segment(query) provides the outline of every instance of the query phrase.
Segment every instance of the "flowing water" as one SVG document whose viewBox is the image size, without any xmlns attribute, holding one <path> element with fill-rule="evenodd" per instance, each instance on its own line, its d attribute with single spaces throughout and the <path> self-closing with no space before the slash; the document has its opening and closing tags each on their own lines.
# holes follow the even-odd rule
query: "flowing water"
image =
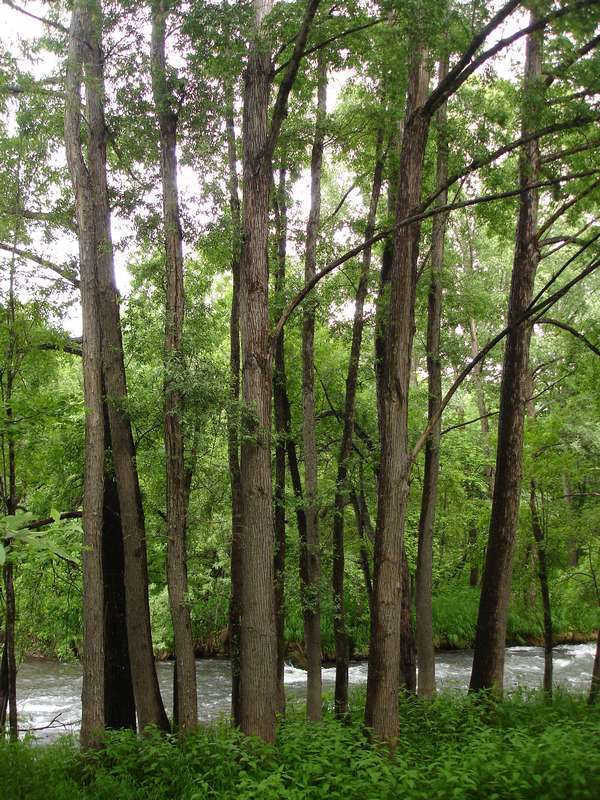
<svg viewBox="0 0 600 800">
<path fill-rule="evenodd" d="M 81 668 L 79 664 L 66 664 L 43 660 L 28 660 L 20 668 L 17 680 L 19 718 L 22 732 L 29 730 L 38 737 L 47 738 L 78 729 L 81 712 Z M 197 661 L 199 716 L 204 723 L 228 714 L 230 706 L 230 665 L 227 659 L 207 659 Z M 588 691 L 595 650 L 595 642 L 577 645 L 559 645 L 554 650 L 554 681 L 556 685 L 574 691 Z M 544 660 L 542 647 L 523 646 L 507 648 L 505 666 L 505 685 L 507 689 L 518 687 L 536 688 L 542 685 Z M 436 657 L 436 674 L 439 689 L 465 690 L 469 681 L 473 655 L 472 650 L 439 652 Z M 289 665 L 285 668 L 285 683 L 290 697 L 302 698 L 305 692 L 306 672 Z M 161 689 L 167 710 L 172 708 L 173 662 L 160 662 L 157 666 Z M 366 682 L 367 662 L 358 662 L 351 665 L 349 675 L 350 683 L 355 686 Z M 335 668 L 323 668 L 323 682 L 325 690 L 334 688 Z"/>
</svg>

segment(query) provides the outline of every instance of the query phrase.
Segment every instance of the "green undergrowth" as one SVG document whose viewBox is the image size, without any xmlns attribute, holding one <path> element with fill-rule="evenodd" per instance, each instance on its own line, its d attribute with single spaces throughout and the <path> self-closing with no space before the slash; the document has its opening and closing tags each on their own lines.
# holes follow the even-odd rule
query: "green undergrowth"
<svg viewBox="0 0 600 800">
<path fill-rule="evenodd" d="M 86 755 L 79 752 L 75 742 L 67 738 L 45 747 L 28 743 L 0 744 L 0 796 L 5 800 L 64 800 L 77 797 L 92 800 L 246 800 L 306 800 L 321 798 L 332 800 L 370 800 L 400 798 L 408 800 L 501 800 L 505 798 L 540 800 L 596 800 L 600 795 L 600 708 L 587 706 L 584 698 L 560 694 L 550 704 L 539 694 L 517 694 L 500 703 L 446 694 L 429 703 L 406 697 L 401 702 L 401 733 L 395 757 L 370 742 L 361 725 L 363 694 L 353 696 L 352 720 L 346 725 L 334 720 L 329 710 L 321 724 L 307 724 L 302 706 L 292 706 L 279 726 L 274 747 L 246 738 L 223 723 L 204 728 L 183 740 L 153 732 L 142 738 L 123 733 L 107 734 L 104 749 Z"/>
</svg>

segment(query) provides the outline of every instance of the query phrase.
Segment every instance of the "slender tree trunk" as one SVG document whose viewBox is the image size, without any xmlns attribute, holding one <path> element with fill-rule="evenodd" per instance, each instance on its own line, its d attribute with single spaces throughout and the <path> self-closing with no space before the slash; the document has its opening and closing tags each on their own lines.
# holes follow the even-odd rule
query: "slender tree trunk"
<svg viewBox="0 0 600 800">
<path fill-rule="evenodd" d="M 6 626 L 4 632 L 4 638 L 2 650 L 2 656 L 0 660 L 0 734 L 4 735 L 7 713 L 9 692 L 8 673 L 8 657 L 6 643 Z"/>
<path fill-rule="evenodd" d="M 231 594 L 229 606 L 229 650 L 232 674 L 232 716 L 235 726 L 241 725 L 240 664 L 240 641 L 242 574 L 241 554 L 242 536 L 242 504 L 238 433 L 240 389 L 240 326 L 239 315 L 241 228 L 233 90 L 226 86 L 226 111 L 225 115 L 229 173 L 229 200 L 232 230 L 232 293 L 230 323 L 230 409 L 228 415 L 228 457 L 231 491 Z"/>
<path fill-rule="evenodd" d="M 473 370 L 473 383 L 481 430 L 486 456 L 491 458 L 489 442 L 490 431 L 488 413 L 482 377 L 482 363 L 480 362 Z M 479 584 L 479 565 L 473 556 L 477 543 L 478 534 L 477 525 L 473 521 L 469 533 L 469 547 L 471 555 L 471 563 L 469 577 L 469 584 L 472 588 Z M 479 351 L 479 346 L 476 321 L 472 317 L 469 321 L 469 326 L 471 341 L 471 357 L 475 357 Z M 483 469 L 487 486 L 487 492 L 490 503 L 493 497 L 494 471 L 490 463 Z M 469 266 L 472 271 L 473 263 L 472 242 L 469 236 Z"/>
<path fill-rule="evenodd" d="M 544 630 L 544 667 L 543 690 L 548 697 L 552 697 L 553 685 L 553 628 L 546 553 L 546 539 L 538 507 L 536 495 L 536 481 L 532 478 L 530 486 L 530 495 L 529 500 L 531 516 L 532 532 L 536 543 L 538 567 L 538 573 L 543 610 Z"/>
<path fill-rule="evenodd" d="M 370 616 L 372 611 L 373 587 L 372 582 L 371 561 L 367 541 L 369 537 L 362 499 L 355 490 L 352 490 L 351 497 L 360 544 L 359 558 L 365 586 L 368 602 Z"/>
<path fill-rule="evenodd" d="M 147 562 L 144 522 L 130 421 L 126 412 L 127 392 L 111 238 L 106 172 L 106 129 L 104 119 L 104 85 L 101 48 L 102 10 L 98 3 L 86 3 L 78 0 L 73 9 L 69 50 L 65 135 L 68 162 L 76 198 L 82 279 L 89 283 L 86 292 L 88 320 L 84 309 L 84 376 L 92 350 L 95 367 L 98 349 L 102 356 L 102 371 L 109 400 L 109 417 L 113 457 L 123 529 L 128 640 L 139 728 L 154 724 L 166 731 L 169 726 L 160 694 L 153 655 L 149 614 Z M 94 485 L 93 529 L 94 575 L 88 577 L 86 590 L 94 593 L 87 607 L 96 606 L 97 624 L 88 626 L 88 634 L 98 640 L 89 654 L 94 663 L 89 670 L 93 697 L 83 705 L 94 710 L 92 721 L 82 724 L 82 742 L 93 743 L 93 732 L 102 726 L 103 664 L 102 603 L 102 575 L 100 559 L 100 532 L 102 523 L 103 443 L 102 427 L 101 376 L 95 369 L 86 398 L 88 416 L 93 415 L 95 440 L 85 448 L 92 465 L 87 463 L 86 480 Z M 81 149 L 81 80 L 86 86 L 86 127 L 87 164 Z"/>
<path fill-rule="evenodd" d="M 304 625 L 305 646 L 307 659 L 307 716 L 311 721 L 321 720 L 321 695 L 322 689 L 321 666 L 322 662 L 320 608 L 320 541 L 318 523 L 316 427 L 314 381 L 314 350 L 315 308 L 314 301 L 310 298 L 305 305 L 302 332 L 303 447 L 304 453 L 305 489 L 306 541 L 301 543 L 302 549 L 300 558 L 304 565 L 300 572 Z M 309 283 L 316 273 L 316 256 L 321 204 L 321 181 L 326 105 L 327 67 L 322 49 L 318 55 L 318 80 L 316 120 L 311 159 L 311 203 L 306 233 L 305 268 L 305 282 Z"/>
<path fill-rule="evenodd" d="M 595 656 L 593 666 L 590 690 L 588 701 L 590 705 L 597 703 L 600 697 L 600 629 L 598 629 Z"/>
<path fill-rule="evenodd" d="M 360 355 L 364 325 L 364 305 L 368 290 L 372 251 L 372 247 L 366 247 L 363 251 L 362 266 L 356 295 L 350 354 L 347 373 L 342 436 L 338 458 L 332 539 L 333 550 L 332 581 L 336 655 L 335 711 L 338 718 L 347 714 L 348 690 L 349 648 L 345 622 L 344 599 L 344 511 L 348 493 L 347 478 L 354 433 L 355 406 Z M 376 156 L 365 236 L 366 241 L 373 235 L 381 189 L 384 163 L 383 148 L 383 135 L 381 131 L 377 133 Z M 361 507 L 354 505 L 359 530 L 364 531 L 364 519 Z M 360 552 L 364 571 L 368 566 L 368 556 L 365 562 L 366 552 Z M 370 572 L 364 572 L 367 585 L 371 583 Z M 369 593 L 369 605 L 373 597 Z"/>
<path fill-rule="evenodd" d="M 528 382 L 528 365 L 531 325 L 525 321 L 507 335 L 503 367 L 494 492 L 487 550 L 477 624 L 474 659 L 469 691 L 492 688 L 501 693 L 503 686 L 504 658 L 507 616 L 512 574 L 512 562 L 516 532 L 521 482 L 524 417 Z M 538 190 L 525 190 L 520 196 L 520 202 L 508 317 L 509 323 L 519 318 L 532 300 L 535 275 L 539 258 L 536 236 L 538 197 Z M 525 72 L 525 103 L 523 109 L 523 135 L 536 128 L 541 105 L 539 94 L 542 68 L 542 36 L 536 32 L 528 36 Z M 520 165 L 520 185 L 524 186 L 537 180 L 540 168 L 538 143 L 534 140 L 523 146 Z"/>
<path fill-rule="evenodd" d="M 274 563 L 275 583 L 275 601 L 277 636 L 277 711 L 284 714 L 285 704 L 284 671 L 285 667 L 285 580 L 286 530 L 285 492 L 286 478 L 286 445 L 288 434 L 288 409 L 284 333 L 283 329 L 275 344 L 275 360 L 273 384 L 273 398 L 276 439 L 275 448 L 275 478 L 274 501 L 275 539 L 275 559 Z M 275 296 L 277 301 L 282 298 L 285 287 L 285 280 L 287 245 L 286 166 L 282 165 L 279 170 L 279 179 L 275 201 L 277 240 L 277 264 L 275 278 Z"/>
<path fill-rule="evenodd" d="M 386 741 L 393 747 L 398 734 L 398 698 L 400 674 L 401 588 L 401 562 L 405 513 L 409 490 L 410 456 L 408 448 L 408 399 L 411 354 L 414 325 L 414 299 L 416 283 L 416 267 L 420 227 L 418 223 L 410 226 L 398 225 L 395 234 L 388 289 L 384 293 L 384 351 L 381 365 L 380 416 L 380 466 L 378 486 L 378 507 L 375 546 L 375 562 L 372 627 L 371 631 L 365 721 L 377 738 Z M 400 162 L 396 209 L 397 222 L 407 216 L 420 200 L 423 159 L 430 119 L 421 112 L 428 87 L 429 76 L 426 67 L 426 54 L 424 48 L 416 47 L 411 65 L 406 114 Z"/>
<path fill-rule="evenodd" d="M 183 427 L 184 397 L 181 385 L 184 370 L 182 341 L 185 307 L 182 234 L 180 220 L 177 175 L 177 134 L 178 114 L 172 92 L 167 79 L 165 48 L 166 24 L 169 12 L 169 0 L 155 0 L 152 4 L 152 82 L 154 102 L 159 127 L 160 139 L 164 237 L 166 264 L 164 423 L 164 435 L 166 471 L 167 559 L 167 581 L 174 636 L 177 673 L 177 724 L 185 732 L 197 726 L 197 701 L 196 668 L 190 613 L 187 597 L 188 589 L 186 542 L 187 512 L 186 476 Z"/>
<path fill-rule="evenodd" d="M 14 567 L 7 563 L 3 568 L 6 611 L 5 641 L 7 698 L 10 739 L 14 741 L 18 739 L 17 702 L 16 687 L 16 608 L 14 584 Z"/>
<path fill-rule="evenodd" d="M 269 97 L 271 82 L 270 58 L 260 37 L 262 17 L 271 10 L 271 2 L 255 2 L 257 32 L 249 53 L 245 76 L 243 128 L 244 171 L 240 312 L 243 372 L 244 432 L 241 448 L 241 473 L 243 505 L 241 664 L 241 727 L 244 733 L 257 735 L 267 741 L 273 741 L 275 736 L 277 669 L 277 648 L 275 623 L 273 563 L 274 531 L 270 453 L 271 391 L 271 368 L 267 254 L 269 195 L 271 176 L 271 160 L 267 150 Z"/>
<path fill-rule="evenodd" d="M 402 584 L 401 607 L 400 656 L 400 677 L 399 684 L 401 688 L 410 693 L 417 693 L 417 654 L 415 638 L 412 621 L 411 584 L 410 575 L 406 553 L 403 546 L 402 551 L 402 573 L 401 580 Z"/>
<path fill-rule="evenodd" d="M 439 472 L 439 457 L 441 422 L 439 418 L 432 428 L 425 447 L 425 461 L 419 529 L 418 550 L 416 573 L 416 642 L 419 671 L 418 694 L 424 697 L 431 697 L 435 691 L 435 659 L 433 641 L 432 598 L 432 578 L 433 544 Z M 441 272 L 443 268 L 446 215 L 439 214 L 434 217 L 431 250 L 431 273 L 428 300 L 427 348 L 428 388 L 428 417 L 431 421 L 438 413 L 442 398 L 442 381 L 440 355 L 440 335 L 442 300 Z M 446 205 L 448 193 L 444 188 L 448 177 L 448 147 L 446 127 L 447 117 L 446 104 L 442 104 L 437 114 L 437 166 L 436 183 L 437 189 L 442 189 L 437 201 L 439 205 Z M 448 71 L 448 59 L 446 55 L 439 65 L 439 81 L 444 80 Z"/>
</svg>

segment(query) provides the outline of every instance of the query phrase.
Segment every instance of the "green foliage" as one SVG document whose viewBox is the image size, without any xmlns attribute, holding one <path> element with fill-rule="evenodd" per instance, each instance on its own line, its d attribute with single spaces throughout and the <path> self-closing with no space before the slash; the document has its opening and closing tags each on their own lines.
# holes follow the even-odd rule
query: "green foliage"
<svg viewBox="0 0 600 800">
<path fill-rule="evenodd" d="M 516 695 L 501 703 L 469 697 L 442 696 L 429 703 L 408 698 L 401 700 L 401 732 L 394 758 L 371 742 L 361 724 L 363 694 L 352 697 L 352 720 L 346 725 L 336 721 L 329 710 L 321 724 L 306 723 L 301 707 L 291 707 L 287 719 L 280 723 L 274 747 L 245 737 L 223 723 L 201 730 L 183 739 L 151 732 L 140 738 L 128 733 L 109 733 L 101 750 L 81 753 L 69 738 L 47 747 L 33 747 L 30 743 L 0 744 L 0 783 L 6 800 L 64 800 L 78 796 L 87 800 L 258 800 L 350 800 L 407 798 L 411 800 L 482 800 L 493 797 L 497 800 L 593 800 L 600 791 L 600 755 L 594 743 L 600 733 L 600 708 L 588 706 L 582 698 L 559 694 L 550 704 L 540 694 Z"/>
</svg>

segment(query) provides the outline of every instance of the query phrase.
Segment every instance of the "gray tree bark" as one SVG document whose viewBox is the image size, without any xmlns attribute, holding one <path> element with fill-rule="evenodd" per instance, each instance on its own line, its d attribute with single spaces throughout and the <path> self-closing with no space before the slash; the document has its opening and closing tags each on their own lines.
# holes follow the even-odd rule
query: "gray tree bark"
<svg viewBox="0 0 600 800">
<path fill-rule="evenodd" d="M 526 320 L 508 332 L 503 365 L 494 492 L 487 549 L 478 616 L 473 667 L 469 690 L 490 689 L 502 693 L 507 616 L 511 584 L 513 557 L 520 497 L 524 419 L 528 392 L 528 366 L 531 325 Z M 533 298 L 534 281 L 539 257 L 536 235 L 537 229 L 538 189 L 528 189 L 520 194 L 519 211 L 508 315 L 509 325 L 521 317 Z M 542 70 L 542 34 L 536 31 L 528 36 L 526 58 L 522 131 L 524 136 L 536 128 L 541 106 Z M 536 181 L 540 173 L 539 143 L 535 140 L 523 145 L 520 164 L 520 185 L 525 186 Z"/>
<path fill-rule="evenodd" d="M 186 545 L 187 503 L 183 418 L 185 400 L 181 385 L 181 378 L 184 371 L 182 342 L 185 306 L 182 232 L 180 220 L 177 173 L 177 136 L 178 114 L 175 98 L 168 80 L 165 50 L 166 25 L 169 13 L 169 0 L 155 0 L 152 4 L 152 36 L 151 59 L 153 98 L 159 127 L 166 279 L 165 327 L 164 436 L 166 471 L 167 582 L 174 637 L 177 683 L 175 718 L 181 730 L 188 731 L 197 725 L 197 700 L 196 667 L 189 606 Z"/>
<path fill-rule="evenodd" d="M 433 642 L 432 587 L 433 540 L 438 489 L 441 422 L 439 418 L 432 428 L 425 446 L 425 461 L 420 518 L 416 575 L 416 642 L 418 665 L 418 692 L 420 696 L 431 697 L 435 691 L 435 659 Z M 440 335 L 442 300 L 441 272 L 443 267 L 446 215 L 439 214 L 434 217 L 431 248 L 431 267 L 428 303 L 427 337 L 428 411 L 429 420 L 435 419 L 438 414 L 442 398 L 442 380 L 440 356 Z M 437 203 L 444 206 L 447 202 L 448 154 L 447 133 L 445 129 L 447 120 L 447 110 L 445 102 L 437 113 L 437 154 L 436 187 L 440 192 Z M 439 65 L 439 80 L 443 81 L 448 71 L 448 59 L 446 55 Z"/>
</svg>

